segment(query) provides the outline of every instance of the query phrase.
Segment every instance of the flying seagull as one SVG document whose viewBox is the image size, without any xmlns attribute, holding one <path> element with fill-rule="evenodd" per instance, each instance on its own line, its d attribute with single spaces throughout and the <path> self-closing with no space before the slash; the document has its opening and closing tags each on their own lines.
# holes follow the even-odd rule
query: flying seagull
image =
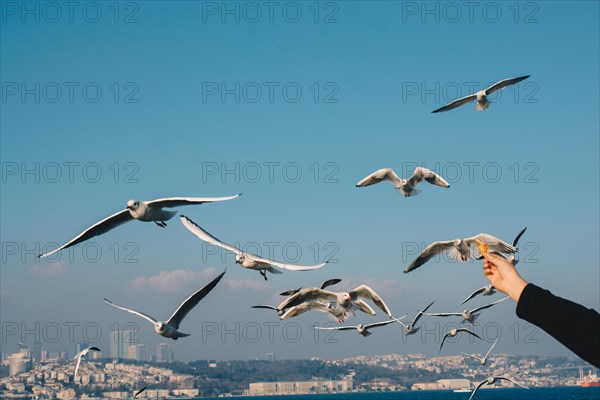
<svg viewBox="0 0 600 400">
<path fill-rule="evenodd" d="M 361 285 L 348 292 L 332 292 L 327 290 L 316 288 L 311 288 L 303 289 L 297 293 L 289 297 L 276 308 L 282 310 L 296 306 L 306 302 L 317 301 L 324 303 L 335 303 L 337 307 L 343 309 L 345 313 L 354 309 L 357 309 L 371 315 L 376 315 L 375 311 L 364 301 L 366 300 L 371 301 L 391 318 L 393 317 L 388 307 L 378 294 L 372 289 L 365 285 Z"/>
<path fill-rule="evenodd" d="M 527 387 L 523 385 L 508 377 L 500 376 L 491 376 L 478 384 L 473 391 L 469 399 L 470 400 L 472 399 L 479 388 L 485 384 L 490 385 L 494 384 L 497 380 L 506 380 L 511 382 L 516 385 L 520 386 L 526 389 L 528 389 Z"/>
<path fill-rule="evenodd" d="M 426 315 L 431 316 L 438 316 L 442 317 L 451 316 L 458 316 L 462 317 L 464 321 L 468 321 L 469 322 L 474 323 L 475 319 L 479 316 L 479 311 L 486 309 L 500 302 L 504 301 L 511 296 L 507 296 L 501 299 L 485 305 L 471 310 L 464 310 L 463 312 L 445 313 L 426 313 Z"/>
<path fill-rule="evenodd" d="M 467 297 L 460 305 L 462 305 L 476 296 L 480 294 L 484 296 L 488 296 L 493 294 L 497 292 L 493 286 L 494 285 L 487 285 L 476 290 Z"/>
<path fill-rule="evenodd" d="M 375 327 L 384 326 L 395 322 L 399 322 L 399 321 L 406 316 L 397 319 L 393 319 L 385 321 L 373 323 L 365 325 L 361 324 L 354 326 L 327 327 L 320 327 L 316 326 L 313 328 L 320 330 L 355 330 L 364 337 L 371 335 L 370 329 Z"/>
<path fill-rule="evenodd" d="M 77 377 L 77 373 L 80 365 L 81 359 L 87 355 L 90 351 L 101 351 L 98 347 L 92 346 L 84 349 L 78 353 L 77 353 L 73 359 L 77 359 L 76 366 L 74 372 L 74 382 L 76 381 Z"/>
<path fill-rule="evenodd" d="M 515 238 L 512 243 L 512 246 L 516 248 L 520 238 L 525 232 L 527 228 L 528 227 L 524 227 Z M 519 261 L 514 255 L 511 255 L 506 259 L 514 265 L 512 266 L 516 266 Z M 483 254 L 476 259 L 480 260 L 484 259 L 484 258 Z"/>
<path fill-rule="evenodd" d="M 390 181 L 395 187 L 398 192 L 403 194 L 405 197 L 414 196 L 422 192 L 415 187 L 424 180 L 431 184 L 449 189 L 450 186 L 446 180 L 434 172 L 424 167 L 416 167 L 412 175 L 409 179 L 402 179 L 390 168 L 384 168 L 377 171 L 359 181 L 356 185 L 356 187 L 364 187 L 379 183 L 385 180 Z"/>
<path fill-rule="evenodd" d="M 147 387 L 143 387 L 143 388 L 139 390 L 134 394 L 133 398 L 137 398 L 136 397 L 147 389 Z"/>
<path fill-rule="evenodd" d="M 323 289 L 328 288 L 326 287 L 332 286 L 342 281 L 341 279 L 331 279 L 326 281 L 322 284 L 320 288 Z M 280 293 L 281 296 L 290 296 L 302 290 L 302 288 L 297 288 L 299 289 L 293 289 L 285 291 Z"/>
<path fill-rule="evenodd" d="M 491 251 L 496 251 L 500 253 L 514 253 L 518 250 L 513 246 L 489 234 L 482 233 L 468 238 L 459 238 L 454 240 L 434 242 L 427 246 L 425 250 L 404 270 L 404 274 L 410 272 L 424 264 L 433 258 L 444 253 L 457 260 L 464 262 L 470 259 L 476 258 L 474 249 L 477 248 L 477 241 L 486 243 Z"/>
<path fill-rule="evenodd" d="M 280 319 L 285 320 L 290 318 L 295 317 L 310 311 L 317 311 L 329 313 L 334 318 L 339 322 L 343 322 L 346 314 L 346 310 L 336 305 L 330 303 L 326 303 L 318 301 L 308 301 L 295 306 L 289 308 L 289 309 L 280 311 Z"/>
<path fill-rule="evenodd" d="M 434 302 L 433 300 L 431 303 L 422 310 L 419 311 L 411 323 L 408 324 L 404 324 L 399 318 L 398 322 L 404 326 L 406 333 L 406 335 L 410 335 L 415 333 L 421 328 L 419 327 L 414 327 L 417 322 L 421 317 L 430 307 Z"/>
<path fill-rule="evenodd" d="M 447 337 L 455 337 L 458 333 L 463 332 L 467 333 L 478 338 L 481 340 L 484 340 L 482 338 L 470 330 L 466 328 L 453 328 L 445 334 L 440 345 L 440 347 L 439 352 L 440 352 Z"/>
<path fill-rule="evenodd" d="M 202 198 L 186 197 L 163 198 L 155 200 L 147 201 L 129 200 L 126 208 L 98 222 L 90 227 L 68 242 L 56 249 L 38 256 L 39 258 L 48 256 L 66 248 L 70 247 L 107 232 L 126 222 L 136 219 L 142 221 L 148 222 L 152 221 L 162 228 L 166 226 L 165 221 L 170 220 L 178 211 L 163 210 L 163 208 L 170 208 L 188 205 L 227 201 L 238 197 L 242 194 L 232 196 L 226 197 L 206 197 Z"/>
<path fill-rule="evenodd" d="M 203 229 L 190 219 L 181 214 L 180 219 L 182 223 L 189 231 L 202 240 L 211 244 L 232 252 L 236 254 L 236 263 L 247 269 L 256 270 L 267 280 L 267 271 L 273 274 L 279 274 L 283 273 L 278 268 L 295 271 L 305 271 L 318 269 L 326 265 L 327 262 L 321 264 L 309 266 L 292 265 L 266 259 L 253 254 L 245 253 L 231 245 L 221 241 Z"/>
<path fill-rule="evenodd" d="M 117 305 L 105 298 L 104 301 L 113 307 L 139 316 L 147 320 L 154 325 L 154 329 L 158 335 L 176 340 L 181 337 L 189 336 L 189 334 L 183 333 L 178 331 L 180 324 L 185 317 L 219 282 L 225 273 L 225 271 L 208 284 L 194 293 L 183 302 L 166 322 L 158 321 L 149 315 Z"/>
<path fill-rule="evenodd" d="M 499 338 L 497 338 L 483 358 L 473 354 L 468 354 L 461 351 L 459 352 L 466 356 L 475 359 L 479 361 L 481 365 L 486 365 L 488 357 L 490 353 L 496 344 Z"/>
<path fill-rule="evenodd" d="M 489 87 L 474 94 L 469 95 L 454 101 L 441 108 L 432 111 L 432 113 L 445 112 L 461 106 L 477 99 L 476 111 L 486 110 L 489 106 L 491 102 L 486 98 L 491 94 L 506 87 L 517 83 L 526 79 L 531 75 L 526 75 L 515 78 L 511 78 L 500 81 Z"/>
</svg>

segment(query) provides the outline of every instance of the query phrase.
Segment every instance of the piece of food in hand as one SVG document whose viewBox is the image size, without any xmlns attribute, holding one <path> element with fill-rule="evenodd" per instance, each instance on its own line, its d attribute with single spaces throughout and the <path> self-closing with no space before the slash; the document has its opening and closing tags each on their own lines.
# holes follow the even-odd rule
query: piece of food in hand
<svg viewBox="0 0 600 400">
<path fill-rule="evenodd" d="M 487 254 L 489 245 L 479 240 L 476 240 L 479 250 L 480 254 L 483 256 L 485 256 Z"/>
</svg>

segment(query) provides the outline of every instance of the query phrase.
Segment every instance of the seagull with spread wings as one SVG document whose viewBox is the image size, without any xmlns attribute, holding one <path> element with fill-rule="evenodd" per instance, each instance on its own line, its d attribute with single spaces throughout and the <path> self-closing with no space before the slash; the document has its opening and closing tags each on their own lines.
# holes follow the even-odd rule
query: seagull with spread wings
<svg viewBox="0 0 600 400">
<path fill-rule="evenodd" d="M 480 357 L 474 354 L 468 354 L 461 351 L 458 351 L 462 354 L 468 357 L 475 359 L 479 361 L 481 365 L 486 365 L 488 358 L 489 355 L 499 339 L 500 338 L 497 338 L 492 345 L 485 355 L 484 357 Z"/>
<path fill-rule="evenodd" d="M 390 320 L 368 324 L 367 325 L 359 324 L 355 326 L 326 327 L 321 327 L 315 326 L 314 329 L 321 330 L 338 330 L 342 331 L 347 330 L 355 330 L 364 337 L 366 337 L 372 334 L 369 329 L 382 326 L 385 326 L 395 322 L 399 322 L 404 316 L 400 318 L 395 318 Z"/>
<path fill-rule="evenodd" d="M 208 284 L 194 293 L 181 304 L 167 321 L 159 321 L 152 317 L 144 313 L 116 305 L 107 299 L 103 300 L 111 306 L 141 317 L 152 323 L 157 334 L 161 336 L 175 340 L 181 337 L 189 336 L 189 334 L 178 332 L 180 324 L 185 317 L 219 282 L 225 273 L 225 271 Z"/>
<path fill-rule="evenodd" d="M 329 313 L 331 316 L 333 318 L 339 322 L 343 322 L 346 314 L 346 310 L 340 307 L 335 304 L 318 301 L 307 301 L 280 312 L 280 320 L 286 320 L 290 318 L 298 316 L 310 311 L 316 311 Z"/>
<path fill-rule="evenodd" d="M 258 271 L 267 280 L 266 271 L 275 274 L 279 274 L 283 273 L 278 268 L 294 271 L 305 271 L 318 269 L 326 265 L 327 262 L 321 264 L 308 266 L 296 265 L 292 265 L 266 259 L 259 256 L 244 252 L 220 240 L 213 236 L 187 217 L 181 214 L 180 219 L 183 225 L 193 234 L 202 240 L 216 246 L 236 254 L 236 263 L 245 268 Z"/>
<path fill-rule="evenodd" d="M 280 310 L 288 309 L 302 304 L 308 302 L 335 303 L 335 308 L 343 310 L 343 320 L 347 312 L 357 309 L 371 315 L 377 315 L 372 307 L 367 304 L 365 300 L 371 301 L 391 318 L 393 318 L 392 314 L 388 307 L 379 295 L 371 288 L 365 285 L 361 285 L 348 292 L 334 292 L 317 288 L 311 288 L 303 289 L 297 293 L 289 297 L 276 308 Z"/>
<path fill-rule="evenodd" d="M 433 300 L 431 303 L 422 310 L 418 311 L 418 312 L 412 322 L 408 324 L 404 324 L 399 318 L 398 322 L 404 326 L 407 335 L 415 334 L 420 328 L 421 327 L 415 327 L 416 324 L 421 317 L 431 306 L 434 302 Z"/>
<path fill-rule="evenodd" d="M 126 208 L 100 221 L 88 228 L 70 241 L 55 249 L 38 256 L 40 258 L 49 256 L 59 251 L 70 247 L 107 232 L 115 228 L 120 225 L 135 219 L 141 221 L 149 222 L 151 221 L 162 227 L 166 227 L 165 221 L 169 220 L 178 212 L 166 210 L 162 208 L 170 208 L 182 206 L 225 201 L 239 197 L 241 194 L 225 197 L 204 197 L 200 198 L 190 197 L 182 197 L 164 198 L 148 201 L 129 200 Z"/>
<path fill-rule="evenodd" d="M 450 186 L 444 178 L 432 171 L 423 167 L 416 167 L 411 177 L 407 179 L 403 179 L 399 178 L 392 168 L 384 168 L 377 171 L 364 178 L 357 183 L 355 187 L 364 187 L 376 184 L 386 180 L 392 183 L 398 192 L 403 194 L 406 197 L 414 196 L 422 192 L 415 187 L 424 180 L 431 184 L 445 188 L 449 188 Z"/>
<path fill-rule="evenodd" d="M 471 335 L 480 339 L 480 340 L 484 340 L 482 338 L 470 330 L 466 328 L 454 328 L 450 330 L 444 335 L 444 336 L 440 345 L 439 352 L 441 352 L 441 350 L 445 341 L 448 337 L 454 337 L 459 333 L 463 332 Z"/>
<path fill-rule="evenodd" d="M 475 319 L 480 315 L 479 311 L 489 308 L 500 302 L 507 300 L 511 296 L 506 296 L 501 299 L 485 305 L 475 308 L 471 310 L 464 310 L 463 312 L 443 313 L 426 313 L 426 315 L 431 316 L 445 317 L 450 316 L 457 316 L 462 317 L 464 321 L 467 321 L 474 324 Z"/>
<path fill-rule="evenodd" d="M 423 252 L 404 270 L 404 274 L 410 272 L 418 268 L 433 258 L 446 253 L 451 257 L 459 261 L 465 262 L 476 258 L 475 250 L 477 247 L 477 241 L 483 242 L 489 246 L 489 250 L 501 253 L 514 253 L 518 250 L 513 246 L 489 234 L 482 233 L 468 238 L 459 238 L 454 240 L 434 242 L 427 246 Z"/>
<path fill-rule="evenodd" d="M 476 386 L 468 400 L 471 400 L 482 385 L 490 385 L 494 384 L 497 380 L 506 380 L 511 382 L 516 385 L 520 386 L 526 389 L 528 389 L 527 387 L 523 385 L 508 377 L 500 376 L 492 376 L 482 381 Z"/>
<path fill-rule="evenodd" d="M 456 100 L 444 106 L 431 112 L 436 113 L 448 111 L 456 108 L 473 101 L 477 99 L 476 108 L 475 106 L 476 111 L 486 110 L 489 106 L 490 102 L 487 98 L 489 95 L 508 86 L 516 84 L 530 77 L 529 75 L 513 78 L 505 79 L 496 83 L 489 87 L 474 94 L 472 94 Z"/>
<path fill-rule="evenodd" d="M 76 366 L 74 372 L 74 377 L 73 381 L 75 382 L 77 378 L 77 376 L 78 370 L 80 366 L 81 360 L 84 357 L 91 351 L 101 351 L 98 347 L 92 346 L 84 349 L 75 355 L 73 359 L 77 359 Z"/>
</svg>

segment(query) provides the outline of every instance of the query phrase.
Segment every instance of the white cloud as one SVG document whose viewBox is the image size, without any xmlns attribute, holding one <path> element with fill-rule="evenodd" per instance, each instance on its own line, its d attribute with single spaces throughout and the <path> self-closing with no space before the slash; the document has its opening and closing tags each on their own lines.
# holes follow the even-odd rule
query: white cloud
<svg viewBox="0 0 600 400">
<path fill-rule="evenodd" d="M 49 263 L 51 264 L 41 265 L 37 264 L 32 267 L 31 270 L 32 273 L 40 275 L 59 275 L 65 272 L 63 264 L 59 262 Z"/>
<path fill-rule="evenodd" d="M 147 276 L 139 276 L 131 281 L 130 286 L 135 289 L 149 289 L 161 293 L 173 293 L 182 291 L 191 287 L 206 284 L 218 275 L 215 268 L 207 268 L 201 271 L 191 270 L 185 270 L 181 269 L 169 271 L 165 270 L 156 275 Z"/>
</svg>

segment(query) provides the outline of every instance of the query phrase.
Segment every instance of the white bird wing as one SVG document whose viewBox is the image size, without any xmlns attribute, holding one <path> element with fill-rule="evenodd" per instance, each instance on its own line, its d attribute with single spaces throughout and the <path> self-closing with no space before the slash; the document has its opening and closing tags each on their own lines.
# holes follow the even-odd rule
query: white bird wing
<svg viewBox="0 0 600 400">
<path fill-rule="evenodd" d="M 283 269 L 297 271 L 303 271 L 319 269 L 327 264 L 327 262 L 321 264 L 308 266 L 298 265 L 291 265 L 264 258 L 253 254 L 245 253 L 231 245 L 228 244 L 218 239 L 203 229 L 189 218 L 181 214 L 180 219 L 182 223 L 189 231 L 202 240 L 219 247 L 223 248 L 236 254 L 244 254 L 247 258 L 275 266 Z"/>
<path fill-rule="evenodd" d="M 312 310 L 324 312 L 330 312 L 332 311 L 331 307 L 327 304 L 317 301 L 311 301 L 313 302 L 308 302 L 300 304 L 289 309 L 280 317 L 281 320 L 285 320 L 305 313 Z"/>
<path fill-rule="evenodd" d="M 379 170 L 378 170 L 359 181 L 356 185 L 356 187 L 364 187 L 379 183 L 385 180 L 389 181 L 397 187 L 404 184 L 404 180 L 398 177 L 398 176 L 392 168 L 384 168 Z"/>
<path fill-rule="evenodd" d="M 376 313 L 371 306 L 366 303 L 365 301 L 359 299 L 357 300 L 352 302 L 352 308 L 356 308 L 360 311 L 373 316 L 377 314 Z"/>
<path fill-rule="evenodd" d="M 472 94 L 456 100 L 440 108 L 433 111 L 431 112 L 434 113 L 443 112 L 448 111 L 461 106 L 470 102 L 476 99 L 476 94 Z"/>
<path fill-rule="evenodd" d="M 474 297 L 485 291 L 487 286 L 485 286 L 481 288 L 476 290 L 472 293 L 461 303 L 459 304 L 461 305 L 465 303 Z"/>
<path fill-rule="evenodd" d="M 414 326 L 424 313 L 433 305 L 434 301 L 431 302 L 431 303 L 422 310 L 419 311 L 411 323 L 412 326 Z"/>
<path fill-rule="evenodd" d="M 515 84 L 528 78 L 531 75 L 525 75 L 527 76 L 522 76 L 514 78 L 510 78 L 502 80 L 498 82 L 486 89 L 485 90 L 486 96 L 491 94 L 508 86 Z"/>
<path fill-rule="evenodd" d="M 424 264 L 434 257 L 448 251 L 454 247 L 454 241 L 440 241 L 438 242 L 434 242 L 427 246 L 427 247 L 403 272 L 406 273 L 410 272 Z"/>
<path fill-rule="evenodd" d="M 502 380 L 506 380 L 512 382 L 512 383 L 522 387 L 528 389 L 527 387 L 520 383 L 508 377 L 500 376 L 498 377 L 493 377 L 497 380 L 501 379 Z"/>
<path fill-rule="evenodd" d="M 412 176 L 408 179 L 408 183 L 412 186 L 415 186 L 424 180 L 431 184 L 442 187 L 447 188 L 450 186 L 446 180 L 439 175 L 432 171 L 426 168 L 422 167 L 416 167 L 414 171 Z"/>
<path fill-rule="evenodd" d="M 391 320 L 377 322 L 365 325 L 365 329 L 368 329 L 376 327 L 388 325 L 395 322 L 400 322 L 400 320 L 398 319 L 393 319 Z"/>
<path fill-rule="evenodd" d="M 509 295 L 498 300 L 485 305 L 474 309 L 472 310 L 471 311 L 472 314 L 478 311 L 489 308 L 498 303 L 506 300 L 511 297 Z"/>
<path fill-rule="evenodd" d="M 154 324 L 158 322 L 157 320 L 150 316 L 146 314 L 117 305 L 113 303 L 109 300 L 105 298 L 104 301 L 111 306 L 116 308 L 139 316 L 145 319 L 154 325 Z"/>
<path fill-rule="evenodd" d="M 124 209 L 98 222 L 90 227 L 68 242 L 56 249 L 38 256 L 38 258 L 46 257 L 61 250 L 75 245 L 96 236 L 100 235 L 109 231 L 120 225 L 133 219 L 128 209 Z"/>
<path fill-rule="evenodd" d="M 307 288 L 301 290 L 295 294 L 289 297 L 280 304 L 277 308 L 281 310 L 297 306 L 307 302 L 317 302 L 328 303 L 337 301 L 337 294 L 333 292 L 327 290 L 316 288 Z"/>
<path fill-rule="evenodd" d="M 225 201 L 237 198 L 242 195 L 239 194 L 231 196 L 223 197 L 180 197 L 164 198 L 148 201 L 145 203 L 149 206 L 154 207 L 160 207 L 171 208 L 181 206 L 198 204 Z"/>
<path fill-rule="evenodd" d="M 169 319 L 166 323 L 172 326 L 176 329 L 178 329 L 181 322 L 190 311 L 212 290 L 214 289 L 224 275 L 226 271 L 224 271 L 212 281 L 208 284 L 193 294 L 184 301 L 177 309 Z"/>
<path fill-rule="evenodd" d="M 473 354 L 469 354 L 461 351 L 458 351 L 465 356 L 481 361 L 482 359 L 479 357 Z"/>
<path fill-rule="evenodd" d="M 75 381 L 77 377 L 77 373 L 80 365 L 81 359 L 81 355 L 78 356 L 80 357 L 76 357 L 77 359 L 76 368 L 75 366 L 74 375 L 74 381 Z"/>
<path fill-rule="evenodd" d="M 501 240 L 491 235 L 483 233 L 481 233 L 472 237 L 464 239 L 470 248 L 477 248 L 477 240 L 481 241 L 485 243 L 489 246 L 489 251 L 496 251 L 502 253 L 508 254 L 512 254 L 516 252 L 516 248 L 512 245 Z"/>
<path fill-rule="evenodd" d="M 495 346 L 499 339 L 498 337 L 494 342 L 490 348 L 487 352 L 484 358 L 484 359 L 488 359 L 487 358 L 491 352 L 492 350 Z"/>
<path fill-rule="evenodd" d="M 180 215 L 180 220 L 182 223 L 189 231 L 200 239 L 213 245 L 223 248 L 236 254 L 242 254 L 242 251 L 218 239 L 203 229 L 193 221 L 184 215 Z"/>
<path fill-rule="evenodd" d="M 487 380 L 486 378 L 485 380 L 481 381 L 475 388 L 471 394 L 471 397 L 470 395 L 469 400 L 471 400 L 475 394 L 479 389 L 479 388 L 485 384 L 486 384 Z"/>
<path fill-rule="evenodd" d="M 361 285 L 354 289 L 349 292 L 352 300 L 355 301 L 360 299 L 372 301 L 375 305 L 383 311 L 391 318 L 392 314 L 388 307 L 382 299 L 373 289 L 365 285 Z"/>
<path fill-rule="evenodd" d="M 358 329 L 358 326 L 343 326 L 325 327 L 321 327 L 315 326 L 314 329 L 323 330 L 354 330 Z"/>
<path fill-rule="evenodd" d="M 442 317 L 453 316 L 462 316 L 462 313 L 424 313 L 425 315 L 432 316 Z"/>
</svg>

